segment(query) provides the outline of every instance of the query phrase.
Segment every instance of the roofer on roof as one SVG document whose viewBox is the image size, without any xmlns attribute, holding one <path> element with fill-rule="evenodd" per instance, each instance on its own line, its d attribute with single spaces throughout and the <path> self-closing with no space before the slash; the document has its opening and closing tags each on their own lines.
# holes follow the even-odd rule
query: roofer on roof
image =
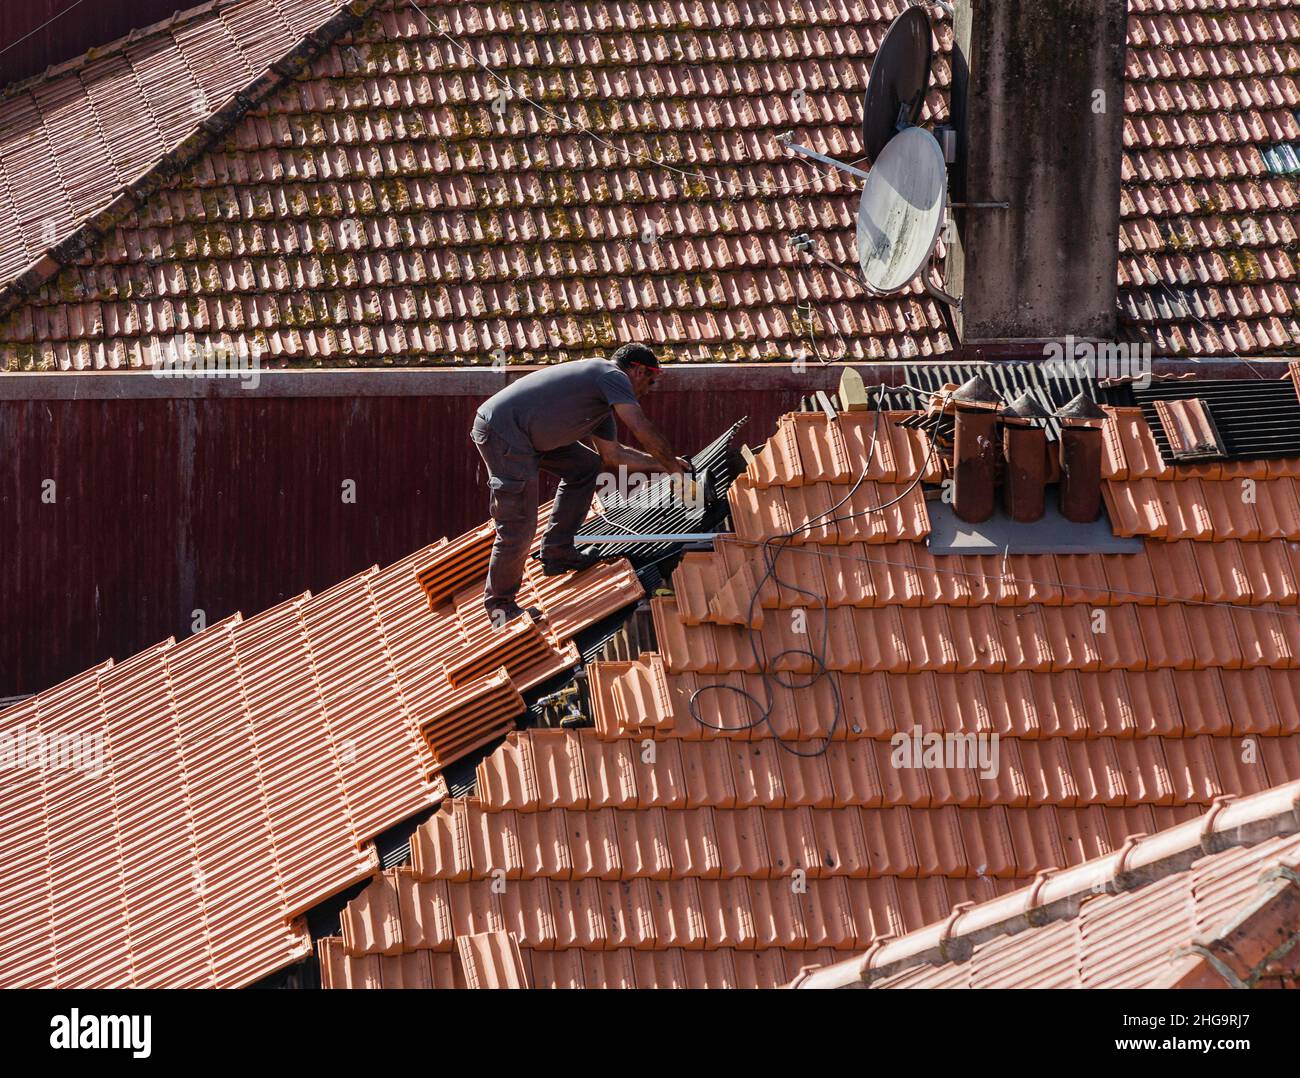
<svg viewBox="0 0 1300 1078">
<path fill-rule="evenodd" d="M 663 374 L 658 359 L 648 346 L 626 343 L 605 359 L 564 362 L 526 375 L 492 396 L 478 410 L 471 436 L 489 472 L 490 508 L 496 531 L 484 595 L 484 607 L 497 627 L 525 613 L 515 602 L 537 522 L 539 468 L 561 478 L 541 548 L 541 559 L 546 576 L 589 568 L 597 559 L 579 554 L 573 539 L 590 508 L 601 467 L 685 474 L 690 464 L 677 456 L 637 403 Z M 649 453 L 622 445 L 617 440 L 615 412 Z"/>
</svg>

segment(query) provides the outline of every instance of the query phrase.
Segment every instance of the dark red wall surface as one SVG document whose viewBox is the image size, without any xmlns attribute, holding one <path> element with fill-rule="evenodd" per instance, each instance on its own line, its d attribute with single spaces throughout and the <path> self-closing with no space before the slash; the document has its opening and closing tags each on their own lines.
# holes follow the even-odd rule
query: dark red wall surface
<svg viewBox="0 0 1300 1078">
<path fill-rule="evenodd" d="M 105 44 L 127 35 L 134 29 L 145 27 L 169 17 L 175 12 L 196 5 L 175 0 L 83 0 L 79 5 L 73 0 L 0 0 L 0 72 L 0 86 L 38 74 L 48 67 L 76 57 L 93 47 Z"/>
<path fill-rule="evenodd" d="M 0 400 L 0 666 L 0 696 L 38 691 L 109 657 L 120 659 L 169 636 L 189 636 L 193 610 L 205 610 L 208 624 L 239 609 L 247 616 L 306 589 L 318 591 L 370 565 L 391 563 L 443 534 L 455 535 L 487 518 L 480 459 L 466 436 L 481 395 L 89 400 Z M 755 392 L 680 392 L 651 396 L 647 409 L 684 454 L 696 451 L 741 416 L 750 415 L 747 440 L 757 445 L 799 398 L 794 389 Z M 343 480 L 356 480 L 357 504 L 341 502 Z M 43 481 L 56 480 L 56 503 L 42 503 Z"/>
</svg>

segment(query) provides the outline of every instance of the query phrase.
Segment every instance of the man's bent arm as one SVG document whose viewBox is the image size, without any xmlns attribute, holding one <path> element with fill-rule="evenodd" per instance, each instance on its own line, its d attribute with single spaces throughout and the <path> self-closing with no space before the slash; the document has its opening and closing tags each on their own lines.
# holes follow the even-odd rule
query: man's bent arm
<svg viewBox="0 0 1300 1078">
<path fill-rule="evenodd" d="M 681 461 L 677 457 L 669 443 L 645 414 L 639 404 L 619 404 L 614 406 L 615 412 L 663 470 L 671 474 L 678 474 L 684 471 Z M 619 447 L 626 452 L 636 452 L 623 447 Z"/>
<path fill-rule="evenodd" d="M 602 464 L 607 468 L 623 466 L 635 471 L 644 472 L 653 472 L 660 468 L 659 462 L 652 456 L 644 452 L 617 442 L 598 438 L 593 436 L 592 440 L 601 457 Z"/>
</svg>

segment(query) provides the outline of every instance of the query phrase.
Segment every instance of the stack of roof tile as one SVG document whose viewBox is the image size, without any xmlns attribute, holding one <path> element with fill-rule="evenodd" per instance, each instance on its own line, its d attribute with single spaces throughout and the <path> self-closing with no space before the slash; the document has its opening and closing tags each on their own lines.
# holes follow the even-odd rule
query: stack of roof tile
<svg viewBox="0 0 1300 1078">
<path fill-rule="evenodd" d="M 531 571 L 524 598 L 544 612 L 540 624 L 526 618 L 496 632 L 481 607 L 482 565 L 461 572 L 463 551 L 482 544 L 483 530 L 429 547 L 383 570 L 372 568 L 316 596 L 305 594 L 245 621 L 237 614 L 178 644 L 169 640 L 119 664 L 106 663 L 0 713 L 6 782 L 0 804 L 0 836 L 9 855 L 0 885 L 0 949 L 6 957 L 0 981 L 7 986 L 238 986 L 311 953 L 303 912 L 379 869 L 373 838 L 447 795 L 441 768 L 506 733 L 525 709 L 520 692 L 580 661 L 571 636 L 644 594 L 628 562 L 615 562 L 557 579 Z M 460 602 L 429 587 L 448 575 L 474 597 Z M 82 737 L 84 760 L 49 755 L 78 745 L 69 737 Z"/>
<path fill-rule="evenodd" d="M 881 937 L 922 929 L 964 902 L 984 901 L 1026 885 L 1035 875 L 1119 850 L 1130 835 L 1153 832 L 1198 815 L 1221 794 L 1250 794 L 1300 777 L 1300 619 L 1296 535 L 1288 513 L 1300 459 L 1163 466 L 1137 410 L 1113 410 L 1105 426 L 1107 498 L 1118 530 L 1150 536 L 1139 554 L 934 557 L 922 542 L 930 527 L 923 487 L 941 474 L 924 434 L 872 413 L 790 414 L 730 492 L 735 534 L 684 560 L 673 576 L 674 596 L 651 599 L 658 651 L 590 668 L 594 728 L 518 731 L 479 766 L 476 795 L 447 802 L 418 833 L 411 866 L 381 875 L 345 915 L 342 936 L 319 945 L 326 984 L 379 985 L 465 982 L 458 940 L 493 932 L 511 936 L 531 985 L 774 985 Z M 897 767 L 895 735 L 998 735 L 999 766 Z M 761 541 L 814 521 L 833 507 L 854 518 L 804 529 L 780 554 L 770 579 Z M 1261 492 L 1244 515 L 1228 507 L 1246 479 Z"/>
<path fill-rule="evenodd" d="M 893 298 L 870 298 L 789 247 L 791 233 L 813 233 L 825 257 L 853 268 L 856 186 L 834 171 L 793 159 L 774 138 L 783 131 L 846 161 L 858 157 L 860 103 L 871 58 L 901 2 L 653 4 L 502 5 L 476 0 L 414 6 L 407 0 L 237 0 L 205 5 L 123 43 L 10 89 L 0 101 L 0 359 L 0 369 L 126 369 L 216 349 L 257 356 L 264 365 L 550 361 L 594 354 L 621 340 L 654 339 L 688 360 L 783 359 L 812 347 L 857 359 L 933 358 L 951 347 L 938 306 L 916 286 Z M 1299 141 L 1295 74 L 1300 22 L 1288 0 L 1226 0 L 1212 13 L 1165 0 L 1135 0 L 1129 21 L 1120 280 L 1126 317 L 1164 353 L 1280 352 L 1296 341 L 1295 181 L 1268 164 Z M 940 22 L 926 122 L 946 115 L 951 28 Z M 550 110 L 548 116 L 502 90 L 480 64 Z"/>
</svg>

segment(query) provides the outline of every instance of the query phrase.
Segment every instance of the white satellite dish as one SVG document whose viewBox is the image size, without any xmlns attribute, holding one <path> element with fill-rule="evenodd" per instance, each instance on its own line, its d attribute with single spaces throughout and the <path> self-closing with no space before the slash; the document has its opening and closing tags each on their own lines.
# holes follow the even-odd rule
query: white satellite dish
<svg viewBox="0 0 1300 1078">
<path fill-rule="evenodd" d="M 943 151 L 934 136 L 921 127 L 907 127 L 889 140 L 866 177 L 857 216 L 857 246 L 862 279 L 871 292 L 878 294 L 900 291 L 922 271 L 936 244 L 945 217 L 947 174 Z"/>
</svg>

